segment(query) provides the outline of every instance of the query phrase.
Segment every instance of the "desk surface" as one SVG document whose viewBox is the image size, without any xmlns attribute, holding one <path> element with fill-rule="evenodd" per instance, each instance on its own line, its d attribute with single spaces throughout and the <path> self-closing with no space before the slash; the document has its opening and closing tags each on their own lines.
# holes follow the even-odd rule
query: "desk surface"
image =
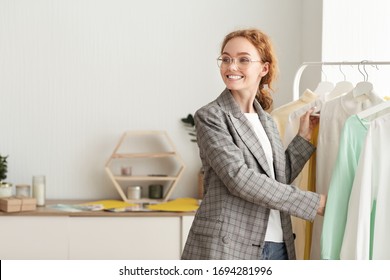
<svg viewBox="0 0 390 280">
<path fill-rule="evenodd" d="M 120 212 L 96 211 L 92 211 L 72 212 L 62 211 L 54 208 L 46 207 L 46 206 L 60 204 L 76 204 L 88 202 L 89 201 L 71 200 L 47 200 L 45 207 L 37 207 L 37 209 L 33 211 L 13 212 L 4 212 L 0 211 L 0 217 L 3 216 L 58 216 L 81 217 L 170 217 L 191 216 L 195 215 L 195 212 L 176 212 L 154 211 L 138 211 Z"/>
</svg>

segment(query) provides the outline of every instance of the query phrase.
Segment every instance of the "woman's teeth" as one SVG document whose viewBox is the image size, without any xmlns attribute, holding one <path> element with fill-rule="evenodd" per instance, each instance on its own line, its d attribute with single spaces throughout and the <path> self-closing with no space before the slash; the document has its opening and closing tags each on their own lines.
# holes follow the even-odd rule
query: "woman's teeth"
<svg viewBox="0 0 390 280">
<path fill-rule="evenodd" d="M 242 76 L 234 75 L 229 75 L 227 76 L 229 79 L 233 79 L 237 80 L 242 78 Z"/>
</svg>

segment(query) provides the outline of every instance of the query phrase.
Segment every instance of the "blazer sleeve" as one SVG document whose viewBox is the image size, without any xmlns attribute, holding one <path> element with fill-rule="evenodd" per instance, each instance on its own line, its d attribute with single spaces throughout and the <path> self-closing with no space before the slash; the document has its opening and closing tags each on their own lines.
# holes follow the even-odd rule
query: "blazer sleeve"
<svg viewBox="0 0 390 280">
<path fill-rule="evenodd" d="M 249 168 L 247 161 L 255 159 L 250 159 L 250 153 L 237 143 L 240 138 L 231 123 L 227 114 L 216 106 L 208 106 L 197 111 L 195 115 L 195 120 L 197 135 L 197 139 L 203 164 L 210 168 L 215 175 L 223 184 L 231 194 L 239 197 L 249 202 L 269 208 L 279 210 L 307 220 L 313 220 L 316 215 L 320 200 L 320 195 L 312 192 L 303 191 L 296 187 L 279 182 L 262 173 L 254 168 Z M 299 149 L 291 149 L 292 153 L 299 153 Z M 290 172 L 289 176 L 292 179 L 294 174 Z"/>
<path fill-rule="evenodd" d="M 286 167 L 285 171 L 286 175 L 286 183 L 292 183 L 302 170 L 306 163 L 308 161 L 315 150 L 315 147 L 308 141 L 298 135 L 293 138 L 293 139 L 287 148 L 285 152 L 286 162 Z"/>
</svg>

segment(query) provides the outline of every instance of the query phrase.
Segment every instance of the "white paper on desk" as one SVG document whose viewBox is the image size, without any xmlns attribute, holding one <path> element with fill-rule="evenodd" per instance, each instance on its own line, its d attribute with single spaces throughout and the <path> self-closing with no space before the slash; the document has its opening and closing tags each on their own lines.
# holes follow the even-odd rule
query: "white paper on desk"
<svg viewBox="0 0 390 280">
<path fill-rule="evenodd" d="M 53 205 L 49 205 L 45 207 L 50 208 L 62 211 L 69 212 L 82 212 L 83 210 L 77 208 L 72 205 L 62 204 L 57 204 Z"/>
</svg>

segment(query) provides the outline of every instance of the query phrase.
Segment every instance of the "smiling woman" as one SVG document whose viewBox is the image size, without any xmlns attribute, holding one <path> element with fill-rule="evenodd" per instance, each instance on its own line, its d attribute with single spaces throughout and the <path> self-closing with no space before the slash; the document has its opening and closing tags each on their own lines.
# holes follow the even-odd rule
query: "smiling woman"
<svg viewBox="0 0 390 280">
<path fill-rule="evenodd" d="M 272 90 L 273 82 L 276 78 L 277 74 L 277 59 L 270 38 L 262 32 L 253 32 L 253 30 L 242 30 L 228 34 L 222 44 L 221 51 L 221 55 L 218 59 L 222 77 L 226 85 L 230 89 L 226 82 L 231 81 L 245 80 L 247 86 L 256 86 L 250 90 L 257 90 L 256 98 L 265 110 L 269 109 L 272 104 L 272 98 L 269 90 Z M 247 79 L 247 71 L 259 71 L 258 76 L 253 76 L 253 80 Z M 233 53 L 239 45 L 239 52 Z"/>
<path fill-rule="evenodd" d="M 182 259 L 295 259 L 294 237 L 292 230 L 290 215 L 312 221 L 316 214 L 323 215 L 325 203 L 325 196 L 311 192 L 303 191 L 290 184 L 300 172 L 315 149 L 310 142 L 313 129 L 318 123 L 318 118 L 310 119 L 313 109 L 305 113 L 301 118 L 301 124 L 298 133 L 285 152 L 275 123 L 266 111 L 271 105 L 270 87 L 276 76 L 276 60 L 272 45 L 267 35 L 256 29 L 233 31 L 225 37 L 218 62 L 222 79 L 226 87 L 219 97 L 197 111 L 194 118 L 198 143 L 204 176 L 204 196 L 193 223 L 182 255 Z"/>
</svg>

